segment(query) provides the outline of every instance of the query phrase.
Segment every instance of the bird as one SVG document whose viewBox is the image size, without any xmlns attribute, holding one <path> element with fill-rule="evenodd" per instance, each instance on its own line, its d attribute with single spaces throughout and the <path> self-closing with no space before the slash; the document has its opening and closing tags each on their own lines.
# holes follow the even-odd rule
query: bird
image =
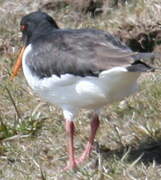
<svg viewBox="0 0 161 180">
<path fill-rule="evenodd" d="M 99 113 L 102 107 L 120 101 L 134 93 L 138 90 L 138 85 L 137 81 L 141 74 L 145 72 L 152 72 L 156 69 L 142 60 L 153 57 L 153 53 L 144 53 L 134 52 L 117 38 L 108 32 L 102 30 L 86 28 L 84 29 L 61 29 L 53 18 L 43 11 L 39 10 L 40 11 L 35 11 L 23 16 L 20 22 L 20 29 L 22 33 L 23 46 L 12 71 L 12 78 L 17 76 L 20 68 L 22 67 L 24 75 L 28 84 L 34 92 L 46 101 L 57 106 L 62 109 L 65 122 L 65 129 L 67 136 L 68 162 L 64 169 L 75 169 L 89 157 L 93 147 L 93 145 L 97 130 L 100 124 L 99 117 Z M 79 158 L 75 157 L 74 139 L 75 131 L 75 123 L 76 117 L 81 109 L 86 109 L 92 111 L 92 116 L 90 124 L 90 129 L 88 141 L 82 154 Z"/>
</svg>

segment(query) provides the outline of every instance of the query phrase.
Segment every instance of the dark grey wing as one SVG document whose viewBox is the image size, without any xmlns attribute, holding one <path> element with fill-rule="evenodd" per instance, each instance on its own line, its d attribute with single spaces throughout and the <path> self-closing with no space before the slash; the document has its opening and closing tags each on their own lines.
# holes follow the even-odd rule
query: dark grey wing
<svg viewBox="0 0 161 180">
<path fill-rule="evenodd" d="M 137 54 L 133 52 L 118 40 L 111 35 L 102 31 L 86 29 L 80 30 L 59 30 L 55 31 L 47 36 L 39 38 L 33 42 L 33 53 L 30 54 L 28 60 L 28 64 L 33 73 L 34 73 L 41 78 L 45 77 L 49 77 L 55 74 L 59 76 L 66 73 L 71 74 L 82 76 L 98 76 L 101 71 L 107 70 L 113 67 L 120 66 L 125 66 L 127 67 L 134 62 L 134 56 Z"/>
</svg>

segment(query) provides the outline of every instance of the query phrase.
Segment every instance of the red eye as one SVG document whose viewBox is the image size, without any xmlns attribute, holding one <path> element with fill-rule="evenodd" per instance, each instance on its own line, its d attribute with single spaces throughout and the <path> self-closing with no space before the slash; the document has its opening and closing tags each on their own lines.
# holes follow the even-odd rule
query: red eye
<svg viewBox="0 0 161 180">
<path fill-rule="evenodd" d="M 27 25 L 21 25 L 20 28 L 21 31 L 25 31 L 27 29 Z"/>
</svg>

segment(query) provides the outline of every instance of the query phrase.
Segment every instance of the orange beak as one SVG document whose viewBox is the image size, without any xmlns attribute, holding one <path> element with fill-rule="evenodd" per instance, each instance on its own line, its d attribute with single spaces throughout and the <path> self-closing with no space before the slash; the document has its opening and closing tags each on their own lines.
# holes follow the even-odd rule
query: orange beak
<svg viewBox="0 0 161 180">
<path fill-rule="evenodd" d="M 17 75 L 19 71 L 22 66 L 22 58 L 24 51 L 26 47 L 25 46 L 21 48 L 23 49 L 21 49 L 18 57 L 16 63 L 13 68 L 11 78 L 9 79 L 13 80 L 14 77 L 17 76 Z"/>
</svg>

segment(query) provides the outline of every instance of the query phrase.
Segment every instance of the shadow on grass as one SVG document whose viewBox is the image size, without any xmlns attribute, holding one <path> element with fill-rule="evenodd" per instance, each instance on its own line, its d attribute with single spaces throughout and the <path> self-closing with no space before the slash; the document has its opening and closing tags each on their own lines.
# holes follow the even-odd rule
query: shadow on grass
<svg viewBox="0 0 161 180">
<path fill-rule="evenodd" d="M 104 155 L 102 156 L 106 159 L 107 157 L 107 159 L 114 156 L 117 158 L 122 159 L 125 154 L 127 153 L 127 154 L 126 158 L 125 158 L 127 162 L 132 162 L 139 158 L 140 157 L 139 163 L 140 162 L 142 162 L 147 165 L 153 162 L 154 160 L 156 163 L 157 164 L 161 164 L 161 140 L 154 140 L 147 138 L 144 142 L 140 143 L 137 147 L 129 146 L 123 146 L 118 149 L 112 150 L 107 149 L 109 148 L 101 147 L 99 149 L 100 153 Z"/>
</svg>

